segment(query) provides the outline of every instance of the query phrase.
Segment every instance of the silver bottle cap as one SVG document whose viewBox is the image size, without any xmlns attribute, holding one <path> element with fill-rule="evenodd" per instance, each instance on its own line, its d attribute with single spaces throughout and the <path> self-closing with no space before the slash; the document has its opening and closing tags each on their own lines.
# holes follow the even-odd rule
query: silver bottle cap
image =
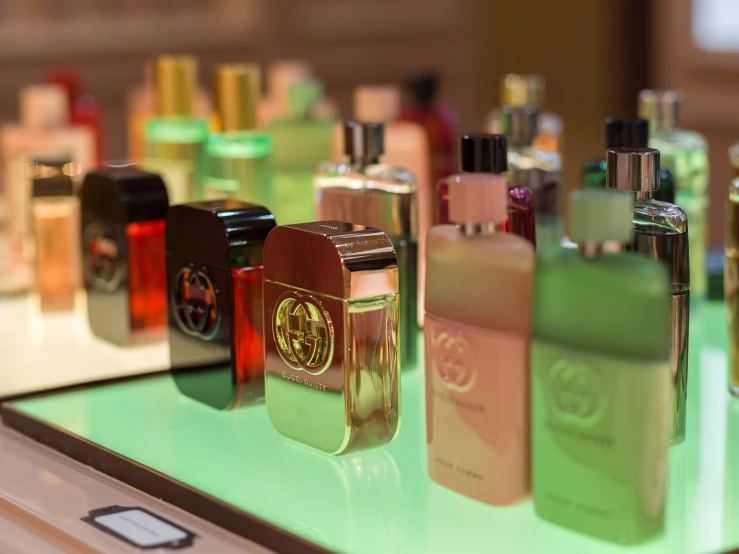
<svg viewBox="0 0 739 554">
<path fill-rule="evenodd" d="M 665 132 L 673 130 L 679 127 L 680 106 L 681 102 L 680 94 L 676 91 L 668 90 L 664 91 L 644 90 L 639 94 L 639 116 L 649 120 L 652 131 Z"/>
<path fill-rule="evenodd" d="M 344 124 L 344 152 L 350 159 L 351 163 L 358 163 L 363 165 L 367 165 L 378 162 L 380 157 L 384 152 L 384 127 L 383 123 L 376 122 L 368 123 L 361 123 L 357 121 L 346 121 Z"/>
<path fill-rule="evenodd" d="M 538 109 L 534 106 L 504 106 L 501 110 L 501 121 L 503 134 L 507 136 L 512 146 L 529 146 L 538 133 Z"/>
<path fill-rule="evenodd" d="M 607 161 L 606 184 L 608 189 L 630 192 L 652 192 L 659 189 L 660 159 L 660 153 L 657 149 L 647 148 L 620 147 L 607 150 Z"/>
</svg>

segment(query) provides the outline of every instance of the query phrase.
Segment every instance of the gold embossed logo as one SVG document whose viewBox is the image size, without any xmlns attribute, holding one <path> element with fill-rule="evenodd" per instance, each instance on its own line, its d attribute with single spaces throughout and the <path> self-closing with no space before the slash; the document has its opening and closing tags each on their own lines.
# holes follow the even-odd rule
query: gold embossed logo
<svg viewBox="0 0 739 554">
<path fill-rule="evenodd" d="M 175 280 L 174 297 L 172 304 L 179 327 L 187 334 L 208 340 L 214 336 L 218 330 L 219 314 L 217 298 L 217 292 L 210 278 L 202 271 L 197 271 L 191 268 L 184 268 L 179 271 Z"/>
<path fill-rule="evenodd" d="M 475 379 L 475 364 L 471 347 L 461 332 L 451 332 L 445 331 L 438 334 L 435 341 L 434 354 L 434 363 L 436 370 L 448 388 L 458 392 L 465 392 L 473 387 Z"/>
<path fill-rule="evenodd" d="M 607 401 L 602 380 L 598 373 L 590 366 L 582 362 L 573 362 L 569 360 L 559 360 L 550 367 L 548 375 L 553 406 L 558 415 L 563 419 L 569 422 L 584 426 L 590 426 L 601 420 L 607 406 Z"/>
<path fill-rule="evenodd" d="M 294 291 L 290 291 L 279 297 L 273 319 L 273 333 L 280 355 L 285 363 L 294 370 L 301 370 L 313 375 L 319 375 L 327 369 L 332 361 L 334 350 L 334 331 L 330 315 L 318 299 L 310 295 L 304 295 Z"/>
</svg>

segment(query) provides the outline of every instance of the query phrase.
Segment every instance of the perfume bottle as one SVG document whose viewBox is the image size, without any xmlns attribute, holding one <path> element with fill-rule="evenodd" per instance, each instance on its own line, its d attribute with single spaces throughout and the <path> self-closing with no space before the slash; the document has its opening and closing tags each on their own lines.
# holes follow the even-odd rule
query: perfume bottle
<svg viewBox="0 0 739 554">
<path fill-rule="evenodd" d="M 75 195 L 74 184 L 79 175 L 79 166 L 67 158 L 50 159 L 36 158 L 29 164 L 27 169 L 32 191 L 32 211 L 35 245 L 36 286 L 42 312 L 70 311 L 74 309 L 75 294 L 81 283 L 81 252 L 79 239 L 80 219 L 80 199 Z"/>
<path fill-rule="evenodd" d="M 313 181 L 315 171 L 319 164 L 331 157 L 333 136 L 335 123 L 333 119 L 319 118 L 316 112 L 323 95 L 321 83 L 315 79 L 305 79 L 291 83 L 288 87 L 288 99 L 289 111 L 287 117 L 279 117 L 272 120 L 269 129 L 274 141 L 275 170 L 274 191 L 276 198 L 274 204 L 276 219 L 283 224 L 309 222 L 315 220 Z"/>
<path fill-rule="evenodd" d="M 676 91 L 657 91 L 645 90 L 640 93 L 639 102 L 639 115 L 650 120 L 650 136 L 649 146 L 660 151 L 662 165 L 670 169 L 675 178 L 675 203 L 686 212 L 690 223 L 689 240 L 692 302 L 700 301 L 706 298 L 708 286 L 706 264 L 706 255 L 708 235 L 708 211 L 709 197 L 708 193 L 709 171 L 707 144 L 704 136 L 696 132 L 681 129 L 679 119 L 680 97 Z"/>
<path fill-rule="evenodd" d="M 200 196 L 205 199 L 218 199 L 226 197 L 270 207 L 274 205 L 272 197 L 272 138 L 266 133 L 257 129 L 257 107 L 260 89 L 260 74 L 257 65 L 227 65 L 219 67 L 216 73 L 216 87 L 215 96 L 221 132 L 209 134 L 206 144 L 206 169 Z"/>
<path fill-rule="evenodd" d="M 606 118 L 605 122 L 606 136 L 606 150 L 613 148 L 647 148 L 649 139 L 649 123 L 647 119 L 631 118 Z M 606 158 L 590 158 L 584 163 L 581 187 L 586 188 L 606 188 Z M 659 177 L 659 188 L 652 191 L 651 199 L 673 204 L 674 200 L 674 178 L 671 171 L 665 167 L 661 167 Z"/>
<path fill-rule="evenodd" d="M 156 68 L 157 117 L 147 120 L 145 129 L 146 155 L 143 165 L 145 169 L 161 175 L 167 187 L 169 200 L 173 205 L 194 200 L 198 194 L 203 168 L 203 147 L 208 134 L 208 121 L 193 116 L 193 99 L 197 78 L 197 61 L 191 56 L 162 56 L 157 59 Z"/>
<path fill-rule="evenodd" d="M 412 71 L 406 74 L 405 83 L 411 100 L 402 110 L 399 117 L 400 121 L 408 121 L 417 123 L 423 126 L 427 131 L 431 156 L 431 182 L 436 183 L 441 179 L 456 172 L 455 140 L 457 136 L 457 128 L 456 115 L 451 107 L 440 103 L 438 97 L 439 76 L 433 71 Z"/>
<path fill-rule="evenodd" d="M 344 123 L 345 151 L 350 163 L 325 163 L 320 166 L 315 176 L 316 198 L 316 213 L 319 220 L 337 219 L 377 228 L 387 234 L 393 243 L 397 256 L 400 281 L 400 336 L 401 368 L 407 369 L 415 366 L 417 358 L 418 281 L 418 262 L 416 184 L 410 171 L 378 161 L 384 152 L 383 123 L 361 123 L 350 121 Z"/>
<path fill-rule="evenodd" d="M 508 140 L 508 177 L 512 187 L 527 187 L 533 192 L 534 200 L 537 249 L 545 253 L 559 249 L 563 236 L 563 224 L 559 205 L 562 192 L 561 157 L 557 152 L 545 151 L 532 146 L 537 133 L 538 110 L 530 106 L 522 107 L 505 106 L 501 111 L 502 128 Z"/>
<path fill-rule="evenodd" d="M 729 339 L 729 390 L 734 396 L 739 396 L 739 178 L 735 178 L 731 183 L 727 205 L 727 222 L 725 244 L 725 296 L 728 315 Z"/>
<path fill-rule="evenodd" d="M 604 190 L 575 190 L 570 196 L 569 237 L 579 245 L 579 250 L 563 249 L 558 256 L 538 259 L 534 283 L 532 318 L 531 377 L 532 486 L 536 515 L 564 527 L 614 542 L 639 543 L 659 534 L 663 531 L 671 396 L 669 357 L 670 350 L 668 278 L 665 266 L 638 253 L 621 252 L 621 243 L 632 241 L 632 196 Z"/>
<path fill-rule="evenodd" d="M 494 174 L 502 174 L 506 172 L 508 167 L 507 158 L 507 146 L 506 137 L 502 135 L 480 134 L 463 135 L 460 139 L 460 170 L 465 173 Z M 508 217 L 505 223 L 500 224 L 500 231 L 509 232 L 526 238 L 535 245 L 535 221 L 533 197 L 532 191 L 525 187 L 518 187 L 514 188 L 509 186 L 508 209 Z M 435 225 L 449 224 L 449 182 L 447 177 L 437 182 L 436 203 L 437 207 Z"/>
<path fill-rule="evenodd" d="M 534 245 L 523 237 L 496 231 L 508 218 L 508 182 L 503 176 L 486 173 L 461 173 L 450 177 L 450 218 L 455 224 L 434 226 L 429 233 L 427 252 L 425 339 L 426 381 L 426 409 L 429 475 L 437 483 L 482 502 L 495 505 L 507 505 L 521 500 L 529 491 L 528 352 L 529 348 L 531 292 L 535 261 Z"/>
<path fill-rule="evenodd" d="M 671 337 L 670 360 L 674 389 L 674 400 L 671 406 L 670 435 L 673 445 L 685 440 L 686 422 L 690 297 L 690 270 L 688 244 L 689 228 L 687 215 L 676 205 L 653 200 L 652 193 L 659 188 L 660 162 L 660 152 L 650 148 L 616 148 L 607 150 L 607 187 L 612 190 L 625 191 L 634 195 L 633 238 L 626 246 L 627 250 L 641 253 L 665 264 L 669 271 L 670 279 L 670 304 L 669 317 Z"/>
<path fill-rule="evenodd" d="M 739 177 L 739 140 L 730 146 L 728 153 L 731 167 L 732 175 L 732 179 Z"/>
<path fill-rule="evenodd" d="M 266 403 L 270 420 L 278 432 L 286 437 L 326 453 L 335 455 L 382 446 L 394 438 L 400 426 L 400 394 L 398 326 L 399 310 L 398 267 L 394 247 L 388 236 L 374 228 L 336 221 L 322 221 L 274 228 L 268 237 L 264 249 L 264 300 Z"/>
<path fill-rule="evenodd" d="M 217 409 L 227 410 L 262 402 L 264 398 L 264 352 L 262 288 L 263 280 L 263 259 L 265 239 L 275 224 L 273 215 L 264 207 L 227 199 L 218 201 L 206 201 L 174 206 L 168 212 L 166 230 L 166 266 L 169 309 L 168 318 L 170 358 L 175 382 L 183 394 Z"/>
<path fill-rule="evenodd" d="M 88 174 L 84 179 L 81 192 L 82 210 L 82 238 L 84 278 L 87 295 L 87 312 L 91 331 L 99 337 L 119 346 L 126 346 L 164 339 L 166 326 L 166 290 L 164 260 L 165 219 L 168 208 L 167 191 L 161 178 L 157 175 L 138 170 L 131 166 L 107 167 Z"/>
</svg>

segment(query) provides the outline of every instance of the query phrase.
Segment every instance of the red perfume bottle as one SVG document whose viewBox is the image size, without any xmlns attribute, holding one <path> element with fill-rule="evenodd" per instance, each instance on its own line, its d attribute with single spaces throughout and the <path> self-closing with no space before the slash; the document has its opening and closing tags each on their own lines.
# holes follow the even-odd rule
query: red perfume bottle
<svg viewBox="0 0 739 554">
<path fill-rule="evenodd" d="M 484 173 L 501 174 L 507 171 L 507 146 L 506 137 L 502 135 L 482 134 L 469 134 L 461 136 L 460 143 L 460 170 L 464 173 Z M 523 237 L 536 244 L 535 230 L 534 199 L 532 191 L 527 187 L 511 187 L 509 188 L 508 205 L 508 221 L 500 226 L 499 230 L 512 233 Z M 449 189 L 448 176 L 437 182 L 435 225 L 449 224 Z"/>
</svg>

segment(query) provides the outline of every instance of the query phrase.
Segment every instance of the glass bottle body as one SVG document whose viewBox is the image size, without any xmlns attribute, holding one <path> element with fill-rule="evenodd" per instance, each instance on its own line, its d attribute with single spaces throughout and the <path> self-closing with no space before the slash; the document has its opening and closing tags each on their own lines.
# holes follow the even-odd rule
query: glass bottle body
<svg viewBox="0 0 739 554">
<path fill-rule="evenodd" d="M 560 525 L 613 542 L 636 543 L 650 539 L 663 531 L 671 392 L 668 350 L 670 340 L 668 326 L 668 282 L 665 266 L 629 252 L 586 259 L 575 251 L 565 250 L 560 256 L 539 260 L 534 283 L 531 360 L 532 473 L 534 505 L 538 516 Z"/>
<path fill-rule="evenodd" d="M 519 236 L 501 233 L 468 237 L 454 224 L 433 227 L 428 236 L 427 263 L 426 318 L 424 327 L 426 355 L 426 409 L 429 476 L 437 483 L 482 502 L 495 505 L 507 505 L 521 500 L 530 490 L 529 452 L 528 351 L 529 347 L 531 290 L 535 257 L 533 245 Z"/>
<path fill-rule="evenodd" d="M 160 174 L 165 183 L 171 205 L 189 202 L 197 199 L 203 172 L 204 144 L 208 134 L 208 122 L 203 119 L 183 117 L 173 117 L 169 118 L 152 118 L 147 121 L 145 130 L 146 156 L 143 165 L 146 170 Z"/>
<path fill-rule="evenodd" d="M 130 327 L 134 334 L 159 336 L 166 325 L 166 311 L 167 307 L 165 265 L 165 222 L 160 220 L 129 223 L 125 228 L 128 248 Z"/>
<path fill-rule="evenodd" d="M 728 315 L 729 340 L 729 389 L 734 396 L 739 396 L 739 179 L 734 179 L 731 184 L 727 206 L 727 217 L 725 263 L 725 297 Z"/>
<path fill-rule="evenodd" d="M 210 134 L 205 146 L 206 153 L 205 174 L 202 180 L 202 187 L 198 197 L 205 200 L 214 200 L 226 198 L 232 198 L 265 206 L 270 208 L 275 204 L 272 191 L 273 175 L 272 140 L 266 133 L 250 131 Z"/>
<path fill-rule="evenodd" d="M 557 114 L 550 112 L 539 113 L 537 120 L 538 135 L 533 140 L 533 146 L 544 151 L 557 152 L 561 152 L 563 145 L 563 134 L 564 124 L 562 118 Z M 504 134 L 499 108 L 495 108 L 488 115 L 486 127 L 486 132 L 494 134 Z"/>
<path fill-rule="evenodd" d="M 581 188 L 587 188 L 606 189 L 606 160 L 603 158 L 589 158 L 583 166 Z M 674 177 L 669 168 L 663 167 L 660 170 L 660 186 L 658 190 L 652 192 L 651 199 L 672 204 L 675 202 Z"/>
<path fill-rule="evenodd" d="M 234 408 L 264 401 L 264 348 L 263 325 L 263 266 L 251 267 L 231 270 L 234 298 L 233 335 L 235 390 Z"/>
</svg>

